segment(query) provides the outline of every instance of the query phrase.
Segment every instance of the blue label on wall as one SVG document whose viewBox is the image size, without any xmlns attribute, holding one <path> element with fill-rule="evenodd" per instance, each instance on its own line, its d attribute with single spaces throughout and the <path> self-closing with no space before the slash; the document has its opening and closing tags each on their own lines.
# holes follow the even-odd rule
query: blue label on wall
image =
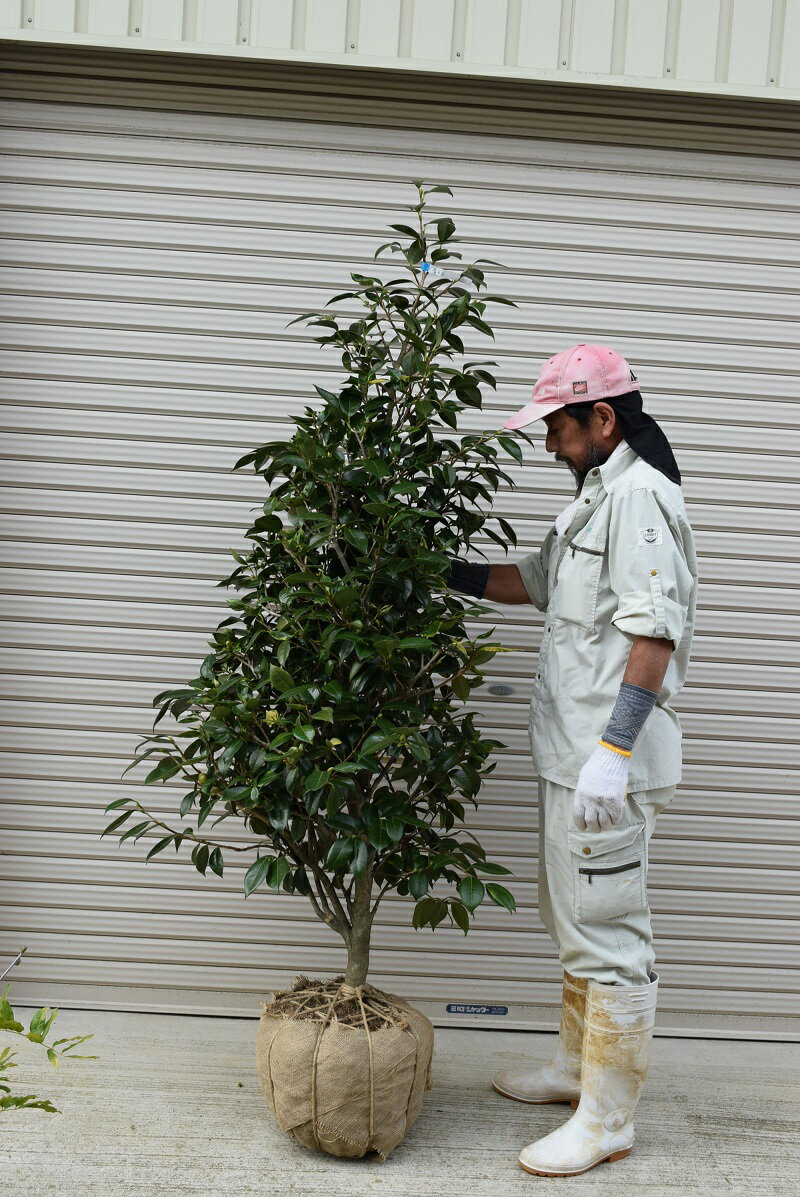
<svg viewBox="0 0 800 1197">
<path fill-rule="evenodd" d="M 446 1004 L 446 1012 L 455 1014 L 478 1015 L 508 1015 L 508 1007 L 501 1005 L 454 1004 Z"/>
</svg>

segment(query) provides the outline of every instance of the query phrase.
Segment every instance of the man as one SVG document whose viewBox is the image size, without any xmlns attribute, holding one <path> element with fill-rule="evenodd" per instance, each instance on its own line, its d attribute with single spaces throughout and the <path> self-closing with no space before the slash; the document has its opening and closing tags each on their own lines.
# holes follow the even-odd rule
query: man
<svg viewBox="0 0 800 1197">
<path fill-rule="evenodd" d="M 557 946 L 564 973 L 561 1023 L 555 1058 L 543 1067 L 502 1071 L 493 1082 L 498 1093 L 525 1102 L 570 1102 L 576 1112 L 562 1127 L 524 1149 L 519 1162 L 526 1171 L 544 1175 L 573 1175 L 629 1154 L 634 1138 L 633 1115 L 644 1083 L 658 991 L 646 888 L 647 846 L 658 814 L 671 800 L 682 769 L 679 720 L 669 705 L 685 679 L 694 622 L 697 576 L 695 551 L 672 449 L 659 426 L 644 413 L 636 379 L 624 358 L 605 346 L 580 344 L 551 358 L 541 370 L 529 404 L 503 426 L 516 430 L 543 418 L 547 428 L 546 449 L 569 466 L 577 482 L 577 497 L 556 520 L 539 551 L 515 564 L 490 566 L 455 560 L 451 576 L 452 588 L 499 603 L 532 603 L 546 614 L 530 712 L 531 747 L 539 778 L 539 913 Z"/>
</svg>

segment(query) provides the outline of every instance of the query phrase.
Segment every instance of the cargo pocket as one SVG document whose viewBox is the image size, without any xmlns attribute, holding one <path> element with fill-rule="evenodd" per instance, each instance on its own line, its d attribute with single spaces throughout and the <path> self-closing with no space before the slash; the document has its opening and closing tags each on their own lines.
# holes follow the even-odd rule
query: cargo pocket
<svg viewBox="0 0 800 1197">
<path fill-rule="evenodd" d="M 571 830 L 567 833 L 573 868 L 573 902 L 574 916 L 577 922 L 602 921 L 645 909 L 647 905 L 646 876 L 646 847 L 645 824 L 639 823 L 631 826 L 611 828 L 598 832 Z"/>
</svg>

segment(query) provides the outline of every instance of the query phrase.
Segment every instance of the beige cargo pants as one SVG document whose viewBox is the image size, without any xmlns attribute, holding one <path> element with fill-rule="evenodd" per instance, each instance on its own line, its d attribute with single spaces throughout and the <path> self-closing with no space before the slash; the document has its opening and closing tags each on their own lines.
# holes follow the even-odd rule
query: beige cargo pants
<svg viewBox="0 0 800 1197">
<path fill-rule="evenodd" d="M 670 803 L 676 786 L 628 795 L 619 825 L 599 832 L 577 830 L 572 819 L 573 789 L 539 778 L 539 851 L 538 874 L 539 913 L 543 924 L 558 946 L 561 965 L 569 974 L 607 984 L 638 985 L 648 984 L 655 960 L 647 892 L 648 845 L 659 813 Z"/>
</svg>

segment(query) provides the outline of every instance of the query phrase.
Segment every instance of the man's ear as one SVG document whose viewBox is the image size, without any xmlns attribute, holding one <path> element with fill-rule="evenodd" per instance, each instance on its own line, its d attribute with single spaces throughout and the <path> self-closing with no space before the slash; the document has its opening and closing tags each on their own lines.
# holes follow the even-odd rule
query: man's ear
<svg viewBox="0 0 800 1197">
<path fill-rule="evenodd" d="M 618 431 L 618 425 L 616 413 L 611 405 L 602 401 L 595 403 L 593 411 L 596 413 L 596 429 L 602 438 L 609 439 L 613 437 Z"/>
</svg>

